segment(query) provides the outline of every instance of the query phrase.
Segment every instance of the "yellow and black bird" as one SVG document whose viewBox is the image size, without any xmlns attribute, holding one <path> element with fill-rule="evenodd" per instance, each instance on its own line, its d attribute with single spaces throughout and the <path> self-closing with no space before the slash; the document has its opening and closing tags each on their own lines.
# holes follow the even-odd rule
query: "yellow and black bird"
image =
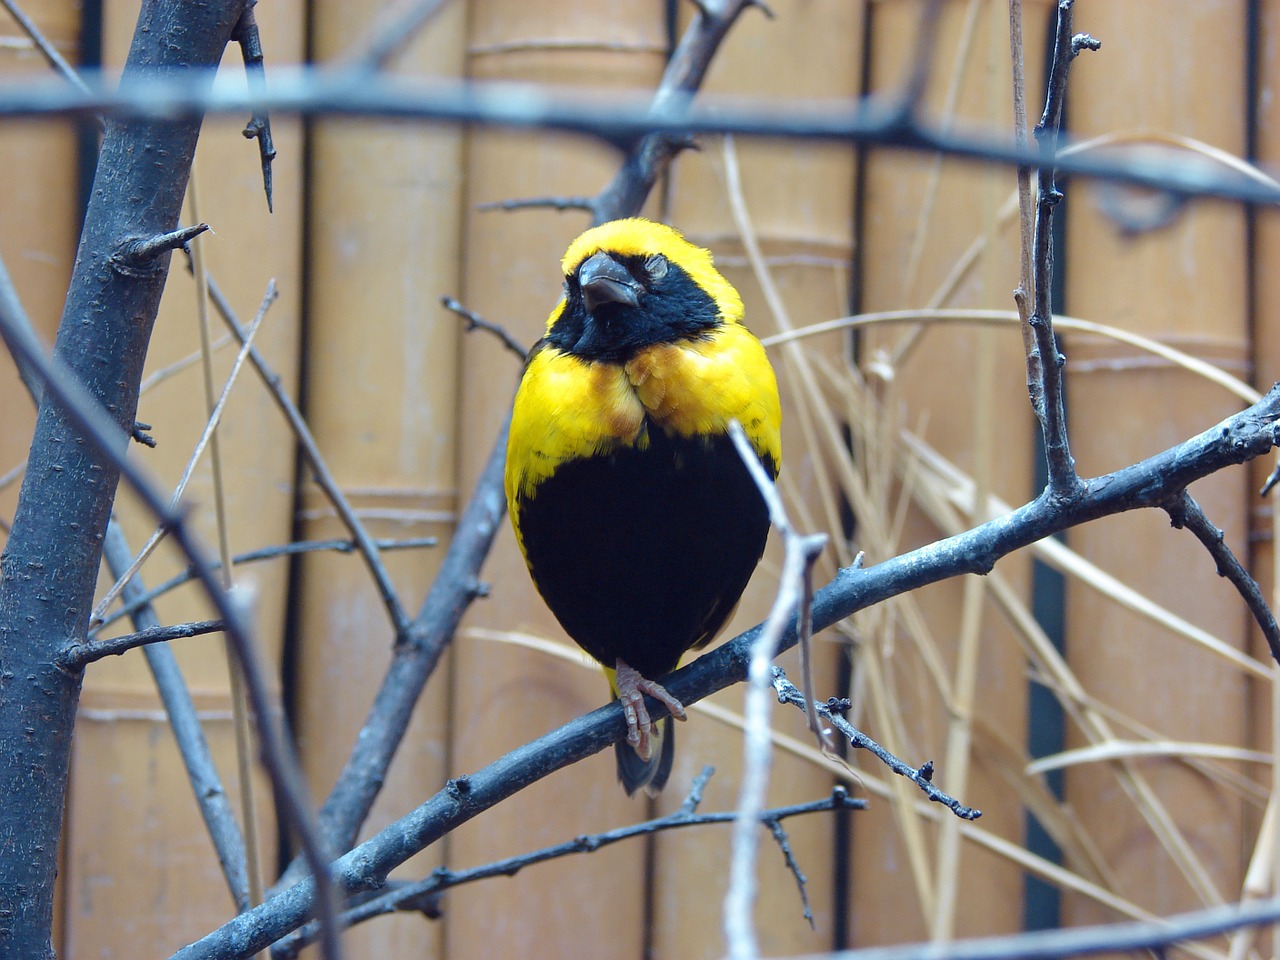
<svg viewBox="0 0 1280 960">
<path fill-rule="evenodd" d="M 531 351 L 515 400 L 506 462 L 505 489 L 515 534 L 537 588 L 569 636 L 602 665 L 628 720 L 628 743 L 617 745 L 618 775 L 629 795 L 640 787 L 655 796 L 671 772 L 674 741 L 669 717 L 660 728 L 650 721 L 643 694 L 655 696 L 675 718 L 684 719 L 683 706 L 655 681 L 675 669 L 685 651 L 708 643 L 731 615 L 762 553 L 768 532 L 767 509 L 726 430 L 731 419 L 740 421 L 768 474 L 776 476 L 780 463 L 780 405 L 774 373 L 759 340 L 742 325 L 743 305 L 737 292 L 714 267 L 711 254 L 666 225 L 638 218 L 613 221 L 590 229 L 572 243 L 563 259 L 564 295 L 549 317 L 545 335 Z"/>
</svg>

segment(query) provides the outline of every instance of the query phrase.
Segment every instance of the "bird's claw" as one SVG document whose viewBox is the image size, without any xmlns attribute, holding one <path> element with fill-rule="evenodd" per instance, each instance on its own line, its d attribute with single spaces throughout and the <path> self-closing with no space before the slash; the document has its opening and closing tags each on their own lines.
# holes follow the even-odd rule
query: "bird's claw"
<svg viewBox="0 0 1280 960">
<path fill-rule="evenodd" d="M 673 718 L 683 721 L 687 719 L 683 704 L 668 692 L 661 684 L 643 677 L 638 671 L 619 660 L 616 665 L 616 675 L 615 680 L 628 728 L 627 740 L 642 760 L 649 760 L 652 755 L 652 734 L 653 722 L 644 701 L 645 693 L 653 697 L 665 706 Z"/>
</svg>

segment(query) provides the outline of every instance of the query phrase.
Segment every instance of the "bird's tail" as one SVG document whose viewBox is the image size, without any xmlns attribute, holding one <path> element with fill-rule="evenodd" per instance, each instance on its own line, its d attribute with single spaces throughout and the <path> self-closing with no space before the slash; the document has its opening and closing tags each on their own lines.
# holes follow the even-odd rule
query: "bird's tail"
<svg viewBox="0 0 1280 960">
<path fill-rule="evenodd" d="M 649 761 L 643 760 L 625 740 L 615 743 L 617 775 L 629 797 L 642 787 L 648 796 L 656 797 L 665 786 L 673 766 L 675 741 L 673 719 L 668 716 L 655 725 L 650 735 L 653 748 Z"/>
</svg>

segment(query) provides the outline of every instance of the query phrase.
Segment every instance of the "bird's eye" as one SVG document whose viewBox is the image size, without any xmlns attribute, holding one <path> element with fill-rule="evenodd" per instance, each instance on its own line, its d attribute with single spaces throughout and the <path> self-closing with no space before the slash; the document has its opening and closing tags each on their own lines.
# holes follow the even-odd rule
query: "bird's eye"
<svg viewBox="0 0 1280 960">
<path fill-rule="evenodd" d="M 654 280 L 660 279 L 668 273 L 669 265 L 667 258 L 659 254 L 646 258 L 644 264 L 644 268 L 649 277 Z"/>
</svg>

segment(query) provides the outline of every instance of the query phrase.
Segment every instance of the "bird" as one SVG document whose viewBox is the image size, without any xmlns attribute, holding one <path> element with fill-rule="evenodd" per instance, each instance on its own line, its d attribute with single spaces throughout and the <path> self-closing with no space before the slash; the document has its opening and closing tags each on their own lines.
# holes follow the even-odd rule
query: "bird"
<svg viewBox="0 0 1280 960">
<path fill-rule="evenodd" d="M 731 616 L 763 552 L 770 524 L 766 504 L 728 433 L 730 421 L 739 421 L 768 476 L 776 479 L 781 463 L 781 409 L 776 378 L 761 342 L 743 325 L 743 300 L 714 265 L 712 254 L 664 223 L 627 217 L 590 228 L 571 243 L 562 259 L 563 295 L 549 316 L 544 334 L 530 351 L 514 398 L 503 483 L 514 533 L 535 586 L 569 637 L 603 667 L 613 698 L 621 700 L 629 734 L 615 745 L 618 778 L 629 796 L 641 789 L 655 797 L 666 783 L 675 757 L 672 718 L 685 720 L 683 705 L 657 681 L 676 669 L 684 653 L 708 644 Z M 655 723 L 643 695 L 653 696 L 670 715 Z"/>
</svg>

